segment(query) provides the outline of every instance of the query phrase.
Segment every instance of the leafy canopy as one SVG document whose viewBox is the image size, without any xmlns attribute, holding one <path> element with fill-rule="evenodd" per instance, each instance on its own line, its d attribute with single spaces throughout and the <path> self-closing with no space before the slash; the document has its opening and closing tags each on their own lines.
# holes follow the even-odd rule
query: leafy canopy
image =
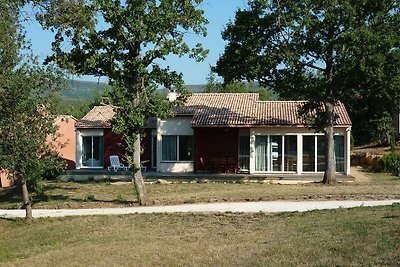
<svg viewBox="0 0 400 267">
<path fill-rule="evenodd" d="M 20 5 L 16 2 L 12 3 L 0 2 L 0 33 L 2 37 L 0 43 L 0 60 L 2 64 L 0 73 L 0 169 L 7 170 L 17 178 L 27 182 L 36 189 L 38 189 L 38 183 L 48 171 L 54 168 L 58 168 L 60 164 L 50 144 L 46 142 L 48 136 L 55 133 L 55 129 L 53 125 L 54 118 L 49 111 L 48 92 L 57 88 L 58 80 L 51 69 L 40 68 L 28 56 L 20 54 L 23 49 L 27 49 L 21 29 L 19 18 Z"/>
<path fill-rule="evenodd" d="M 203 60 L 207 53 L 200 43 L 191 47 L 185 41 L 185 35 L 189 33 L 206 36 L 205 24 L 207 23 L 199 6 L 203 0 L 128 0 L 124 1 L 114 0 L 76 0 L 74 1 L 49 1 L 41 2 L 36 5 L 39 9 L 38 17 L 44 27 L 56 32 L 53 48 L 54 54 L 47 60 L 57 62 L 60 67 L 67 69 L 73 73 L 100 76 L 107 76 L 114 89 L 110 95 L 117 112 L 113 122 L 113 130 L 117 133 L 123 133 L 128 153 L 127 157 L 128 161 L 138 167 L 140 163 L 138 136 L 143 130 L 145 119 L 152 116 L 163 117 L 171 114 L 170 104 L 160 98 L 155 92 L 156 88 L 163 86 L 168 88 L 174 86 L 181 90 L 183 83 L 182 74 L 172 70 L 164 63 L 169 55 L 176 55 L 180 57 L 186 55 L 197 61 Z"/>
<path fill-rule="evenodd" d="M 223 54 L 217 63 L 215 70 L 228 82 L 235 80 L 258 80 L 262 85 L 269 86 L 279 93 L 281 97 L 289 99 L 309 99 L 309 109 L 316 108 L 318 117 L 314 118 L 315 127 L 323 129 L 326 124 L 323 103 L 343 101 L 350 110 L 356 130 L 364 131 L 372 120 L 388 114 L 392 115 L 399 111 L 400 104 L 399 79 L 399 55 L 400 33 L 399 2 L 395 0 L 371 1 L 331 0 L 280 1 L 259 0 L 249 1 L 248 8 L 236 12 L 235 20 L 229 23 L 223 33 L 223 37 L 228 43 Z"/>
</svg>

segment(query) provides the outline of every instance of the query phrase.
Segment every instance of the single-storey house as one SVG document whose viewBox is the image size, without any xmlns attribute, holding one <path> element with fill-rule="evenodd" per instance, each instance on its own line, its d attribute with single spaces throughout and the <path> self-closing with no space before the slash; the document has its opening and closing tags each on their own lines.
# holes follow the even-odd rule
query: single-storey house
<svg viewBox="0 0 400 267">
<path fill-rule="evenodd" d="M 257 93 L 196 93 L 189 96 L 185 104 L 175 108 L 176 117 L 164 119 L 150 119 L 146 124 L 144 137 L 142 143 L 144 151 L 142 158 L 148 168 L 160 172 L 206 172 L 233 173 L 244 172 L 252 174 L 276 173 L 295 174 L 324 172 L 324 140 L 323 135 L 305 127 L 303 122 L 296 113 L 304 101 L 260 101 Z M 109 156 L 114 154 L 122 156 L 124 151 L 120 136 L 112 134 L 110 121 L 115 113 L 112 106 L 95 106 L 84 118 L 76 123 L 77 143 L 76 163 L 78 168 L 106 168 L 109 164 Z M 351 122 L 343 104 L 339 103 L 334 110 L 338 116 L 334 129 L 336 172 L 350 174 L 350 140 Z"/>
</svg>

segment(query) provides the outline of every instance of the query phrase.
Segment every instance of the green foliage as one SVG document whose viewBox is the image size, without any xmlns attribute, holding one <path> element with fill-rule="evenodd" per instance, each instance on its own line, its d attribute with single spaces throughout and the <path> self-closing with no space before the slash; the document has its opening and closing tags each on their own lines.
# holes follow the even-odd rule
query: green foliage
<svg viewBox="0 0 400 267">
<path fill-rule="evenodd" d="M 68 100 L 82 100 L 82 99 L 91 101 L 96 100 L 100 96 L 111 90 L 111 88 L 108 84 L 104 83 L 95 82 L 87 81 L 71 80 L 67 80 L 67 84 L 65 89 L 61 91 L 61 98 Z"/>
<path fill-rule="evenodd" d="M 236 81 L 259 81 L 261 85 L 271 88 L 284 99 L 302 99 L 308 102 L 299 109 L 299 114 L 304 120 L 307 126 L 325 134 L 326 143 L 325 150 L 325 172 L 323 182 L 327 184 L 335 184 L 335 172 L 333 136 L 336 119 L 335 108 L 339 101 L 345 102 L 352 111 L 360 111 L 366 107 L 360 103 L 369 103 L 369 99 L 376 98 L 374 107 L 371 111 L 381 115 L 381 109 L 392 115 L 399 111 L 400 99 L 399 81 L 400 77 L 400 21 L 399 2 L 395 0 L 374 1 L 370 0 L 353 1 L 349 0 L 302 0 L 275 1 L 269 0 L 249 0 L 248 8 L 236 12 L 235 20 L 229 23 L 223 33 L 223 37 L 228 43 L 214 70 L 224 78 L 225 83 Z M 371 127 L 367 119 L 356 122 L 360 132 Z M 360 116 L 366 116 L 365 112 L 361 111 Z"/>
<path fill-rule="evenodd" d="M 50 170 L 59 169 L 60 163 L 51 146 L 46 142 L 46 138 L 55 132 L 53 124 L 53 118 L 50 113 L 49 93 L 59 88 L 60 80 L 53 68 L 39 68 L 31 58 L 20 54 L 23 49 L 28 49 L 21 33 L 21 28 L 19 20 L 19 13 L 21 6 L 15 3 L 5 3 L 3 0 L 0 4 L 2 16 L 0 16 L 0 33 L 2 37 L 0 43 L 0 61 L 2 62 L 0 74 L 0 169 L 6 169 L 13 174 L 15 178 L 25 181 L 33 189 L 40 191 L 40 179 Z"/>
<path fill-rule="evenodd" d="M 399 27 L 400 21 L 399 2 L 395 0 L 374 1 L 368 0 L 357 1 L 293 0 L 286 1 L 256 0 L 249 2 L 248 8 L 236 12 L 235 20 L 228 24 L 222 36 L 228 43 L 224 53 L 218 61 L 215 69 L 219 75 L 223 76 L 226 83 L 245 80 L 251 81 L 258 80 L 260 84 L 273 89 L 284 99 L 305 99 L 311 103 L 304 107 L 302 115 L 309 114 L 315 114 L 310 122 L 314 128 L 324 131 L 332 116 L 324 113 L 327 103 L 334 104 L 341 100 L 346 105 L 353 120 L 355 138 L 376 139 L 387 131 L 386 120 L 399 112 L 400 102 L 400 34 Z M 374 129 L 380 133 L 372 133 L 369 129 Z"/>
<path fill-rule="evenodd" d="M 22 177 L 30 183 L 34 184 L 41 179 L 49 170 L 58 169 L 61 165 L 51 146 L 46 143 L 46 139 L 49 134 L 53 134 L 56 130 L 53 126 L 53 118 L 48 111 L 50 107 L 48 103 L 48 98 L 43 96 L 44 90 L 47 90 L 47 86 L 51 86 L 48 81 L 49 76 L 40 70 L 23 68 L 19 69 L 9 76 L 6 84 L 1 84 L 0 103 L 0 143 L 0 168 L 8 169 L 19 177 Z"/>
<path fill-rule="evenodd" d="M 384 155 L 378 162 L 378 171 L 389 173 L 395 176 L 400 176 L 400 153 L 398 152 L 393 151 Z"/>
<path fill-rule="evenodd" d="M 142 101 L 134 105 L 131 102 L 127 91 L 115 85 L 110 93 L 111 99 L 114 105 L 118 107 L 117 109 L 119 116 L 115 116 L 112 123 L 113 131 L 118 134 L 123 134 L 124 140 L 126 145 L 127 151 L 133 153 L 135 150 L 135 142 L 137 137 L 137 133 L 143 134 L 143 126 L 147 118 L 154 117 L 162 118 L 173 115 L 172 110 L 172 103 L 165 102 L 165 99 L 158 94 L 155 88 L 146 90 L 146 94 Z M 125 158 L 130 166 L 135 166 L 135 163 L 132 154 L 127 154 Z"/>
<path fill-rule="evenodd" d="M 179 90 L 183 89 L 182 74 L 170 70 L 169 66 L 161 67 L 160 62 L 165 60 L 168 55 L 173 54 L 179 56 L 189 55 L 194 60 L 203 60 L 208 51 L 203 49 L 200 43 L 190 47 L 184 40 L 185 35 L 189 32 L 199 35 L 206 36 L 206 29 L 204 25 L 207 21 L 203 15 L 203 10 L 197 8 L 202 0 L 170 0 L 166 1 L 150 0 L 119 1 L 103 0 L 81 1 L 49 1 L 37 5 L 40 11 L 37 16 L 44 27 L 56 32 L 53 48 L 54 54 L 46 61 L 54 61 L 61 67 L 66 69 L 73 73 L 108 77 L 110 83 L 115 90 L 111 93 L 112 104 L 117 107 L 113 128 L 116 133 L 123 133 L 128 152 L 128 160 L 137 148 L 134 144 L 138 134 L 142 132 L 145 120 L 150 115 L 158 117 L 164 116 L 171 105 L 162 100 L 155 92 L 154 88 L 161 86 L 168 88 L 174 86 Z M 135 158 L 135 165 L 138 166 L 140 159 Z"/>
<path fill-rule="evenodd" d="M 94 195 L 89 192 L 85 197 L 84 200 L 84 202 L 92 202 L 96 201 L 96 199 Z"/>
<path fill-rule="evenodd" d="M 80 119 L 89 111 L 93 108 L 93 106 L 101 104 L 101 96 L 96 92 L 93 100 L 83 99 L 66 99 L 58 92 L 50 95 L 52 108 L 52 114 L 57 115 L 71 115 L 78 119 Z M 106 94 L 103 96 L 107 96 Z"/>
</svg>

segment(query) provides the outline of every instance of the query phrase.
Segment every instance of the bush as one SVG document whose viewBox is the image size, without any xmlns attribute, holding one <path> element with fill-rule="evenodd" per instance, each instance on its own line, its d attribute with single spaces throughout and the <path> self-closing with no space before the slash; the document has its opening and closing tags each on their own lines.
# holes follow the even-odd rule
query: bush
<svg viewBox="0 0 400 267">
<path fill-rule="evenodd" d="M 400 174 L 400 153 L 396 152 L 391 152 L 386 154 L 378 161 L 379 171 L 387 173 L 390 173 L 395 176 L 399 176 Z"/>
</svg>

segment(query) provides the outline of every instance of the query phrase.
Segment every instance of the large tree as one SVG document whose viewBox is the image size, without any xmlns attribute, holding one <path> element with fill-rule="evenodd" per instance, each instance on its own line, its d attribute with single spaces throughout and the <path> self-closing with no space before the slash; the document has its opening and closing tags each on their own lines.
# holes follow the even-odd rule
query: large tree
<svg viewBox="0 0 400 267">
<path fill-rule="evenodd" d="M 19 18 L 21 5 L 16 2 L 8 2 L 0 1 L 0 8 L 0 85 L 0 169 L 6 170 L 11 178 L 15 179 L 17 183 L 21 185 L 24 206 L 27 220 L 32 220 L 32 210 L 28 188 L 39 190 L 39 182 L 49 169 L 58 168 L 60 164 L 50 144 L 46 142 L 48 135 L 54 134 L 53 118 L 49 113 L 48 91 L 56 87 L 53 78 L 52 72 L 35 66 L 29 57 L 21 55 L 22 51 L 28 49 L 25 45 Z"/>
<path fill-rule="evenodd" d="M 334 111 L 335 105 L 340 101 L 347 102 L 348 99 L 362 99 L 368 94 L 390 102 L 391 113 L 398 111 L 400 96 L 399 88 L 395 86 L 399 79 L 399 27 L 400 23 L 399 12 L 399 4 L 397 0 L 384 0 L 380 1 L 364 0 L 357 1 L 347 0 L 290 0 L 286 1 L 272 0 L 255 0 L 249 1 L 247 9 L 236 11 L 235 21 L 229 23 L 223 33 L 223 37 L 228 43 L 223 54 L 218 61 L 215 70 L 228 82 L 235 80 L 258 80 L 261 85 L 272 88 L 283 98 L 309 100 L 301 109 L 301 114 L 306 120 L 309 126 L 325 134 L 325 168 L 324 183 L 332 184 L 336 183 L 334 154 L 333 127 L 337 116 Z"/>
<path fill-rule="evenodd" d="M 202 0 L 129 0 L 125 1 L 113 0 L 76 0 L 74 1 L 39 1 L 37 6 L 40 10 L 38 17 L 44 27 L 56 32 L 53 48 L 54 54 L 49 59 L 73 73 L 108 77 L 110 82 L 114 87 L 113 98 L 117 113 L 113 128 L 118 133 L 124 133 L 124 139 L 127 145 L 127 160 L 135 165 L 133 178 L 138 194 L 139 202 L 143 205 L 145 194 L 143 179 L 140 170 L 140 134 L 143 129 L 145 119 L 151 116 L 163 116 L 170 110 L 168 105 L 159 99 L 154 89 L 160 86 L 182 88 L 183 82 L 181 74 L 171 70 L 165 62 L 167 56 L 173 54 L 179 56 L 189 55 L 193 60 L 202 60 L 207 53 L 199 43 L 191 47 L 185 42 L 185 36 L 188 32 L 205 36 L 206 32 L 205 24 L 207 20 L 203 17 L 203 10 L 198 8 Z"/>
</svg>

